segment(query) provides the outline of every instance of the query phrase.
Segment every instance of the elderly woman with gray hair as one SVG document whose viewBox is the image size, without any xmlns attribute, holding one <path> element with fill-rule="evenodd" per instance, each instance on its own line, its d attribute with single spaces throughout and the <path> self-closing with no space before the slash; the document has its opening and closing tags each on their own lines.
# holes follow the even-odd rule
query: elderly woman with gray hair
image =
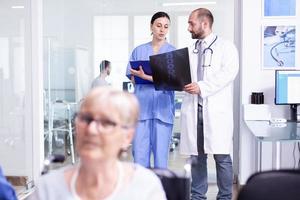
<svg viewBox="0 0 300 200">
<path fill-rule="evenodd" d="M 92 200 L 121 200 L 147 200 L 149 199 L 162 200 L 166 199 L 161 183 L 154 173 L 147 169 L 137 164 L 120 161 L 119 156 L 121 151 L 127 148 L 130 144 L 134 134 L 139 112 L 139 108 L 137 100 L 134 95 L 107 87 L 99 87 L 91 91 L 84 100 L 76 117 L 75 123 L 76 133 L 76 147 L 81 161 L 76 165 L 64 168 L 54 171 L 42 177 L 31 199 L 46 199 L 83 200 L 87 199 Z"/>
</svg>

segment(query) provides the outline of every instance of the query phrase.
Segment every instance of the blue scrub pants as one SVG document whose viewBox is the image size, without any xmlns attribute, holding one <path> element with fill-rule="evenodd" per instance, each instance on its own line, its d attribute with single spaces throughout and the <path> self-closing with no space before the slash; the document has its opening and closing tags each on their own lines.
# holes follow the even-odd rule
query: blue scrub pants
<svg viewBox="0 0 300 200">
<path fill-rule="evenodd" d="M 192 169 L 191 171 L 192 175 L 191 196 L 191 200 L 207 200 L 206 195 L 208 187 L 207 172 L 207 154 L 204 153 L 203 144 L 204 144 L 203 133 L 203 123 L 202 110 L 202 106 L 198 105 L 198 113 L 197 134 L 197 138 L 198 156 L 191 156 L 196 162 L 192 165 Z M 216 163 L 217 185 L 219 190 L 217 196 L 217 200 L 231 200 L 232 198 L 233 171 L 231 158 L 229 154 L 214 154 L 214 159 Z"/>
<path fill-rule="evenodd" d="M 150 168 L 150 161 L 151 153 L 153 153 L 154 161 L 154 168 L 167 168 L 168 164 L 169 147 L 171 139 L 172 133 L 172 129 L 173 125 L 171 124 L 165 123 L 157 119 L 151 119 L 147 120 L 139 120 L 138 124 L 133 142 L 133 152 L 134 162 L 139 164 L 145 167 Z"/>
</svg>

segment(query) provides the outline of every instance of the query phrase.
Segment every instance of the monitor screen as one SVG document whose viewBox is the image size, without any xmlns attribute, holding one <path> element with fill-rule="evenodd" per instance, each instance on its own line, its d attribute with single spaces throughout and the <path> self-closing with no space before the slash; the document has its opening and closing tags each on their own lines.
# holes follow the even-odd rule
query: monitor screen
<svg viewBox="0 0 300 200">
<path fill-rule="evenodd" d="M 300 70 L 276 70 L 275 73 L 275 104 L 279 105 L 284 104 L 300 104 Z"/>
</svg>

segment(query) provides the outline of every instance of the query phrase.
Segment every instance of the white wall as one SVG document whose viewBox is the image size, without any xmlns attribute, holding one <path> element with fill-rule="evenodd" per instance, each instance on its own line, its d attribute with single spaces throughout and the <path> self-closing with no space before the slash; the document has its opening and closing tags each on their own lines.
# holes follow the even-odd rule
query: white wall
<svg viewBox="0 0 300 200">
<path fill-rule="evenodd" d="M 240 58 L 241 62 L 240 77 L 240 96 L 241 100 L 240 109 L 240 161 L 239 172 L 240 170 L 239 179 L 241 184 L 244 184 L 249 176 L 255 171 L 255 163 L 254 161 L 255 157 L 254 144 L 255 140 L 252 134 L 246 126 L 243 120 L 243 104 L 250 104 L 250 98 L 251 92 L 264 92 L 265 99 L 265 103 L 271 107 L 272 113 L 272 117 L 288 117 L 288 106 L 275 106 L 274 103 L 274 70 L 262 70 L 261 61 L 261 43 L 262 33 L 261 26 L 263 22 L 262 9 L 262 0 L 243 0 L 241 3 L 241 45 Z M 263 146 L 265 153 L 263 156 L 263 165 L 264 169 L 270 169 L 271 160 L 266 159 L 271 156 L 270 143 Z M 282 152 L 291 153 L 291 145 L 284 145 Z M 298 19 L 297 25 L 299 29 L 300 18 L 298 13 L 297 19 Z M 299 31 L 296 31 L 297 35 L 296 38 L 299 38 Z M 299 41 L 296 40 L 296 46 L 299 46 Z M 296 11 L 300 9 L 298 3 Z M 282 165 L 287 166 L 287 163 L 282 163 Z M 296 65 L 299 65 L 300 63 L 296 61 Z"/>
</svg>

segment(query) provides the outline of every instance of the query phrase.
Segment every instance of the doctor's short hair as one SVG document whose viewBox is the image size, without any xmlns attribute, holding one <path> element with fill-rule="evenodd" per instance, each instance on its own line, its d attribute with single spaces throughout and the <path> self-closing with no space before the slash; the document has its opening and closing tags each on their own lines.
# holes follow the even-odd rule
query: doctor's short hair
<svg viewBox="0 0 300 200">
<path fill-rule="evenodd" d="M 214 18 L 210 10 L 209 10 L 205 8 L 199 8 L 195 10 L 194 11 L 192 11 L 197 13 L 198 19 L 200 19 L 204 17 L 208 19 L 210 25 L 210 29 L 212 27 L 214 20 Z"/>
<path fill-rule="evenodd" d="M 137 98 L 132 94 L 128 92 L 120 90 L 115 89 L 110 86 L 104 86 L 100 87 L 97 87 L 91 90 L 84 99 L 80 107 L 80 111 L 81 110 L 87 107 L 95 105 L 100 105 L 102 109 L 113 108 L 116 113 L 124 125 L 135 126 L 136 126 L 138 120 L 139 114 L 139 104 Z"/>
<path fill-rule="evenodd" d="M 107 60 L 102 60 L 100 63 L 99 68 L 100 72 L 104 71 L 106 68 L 110 66 L 111 62 Z"/>
</svg>

